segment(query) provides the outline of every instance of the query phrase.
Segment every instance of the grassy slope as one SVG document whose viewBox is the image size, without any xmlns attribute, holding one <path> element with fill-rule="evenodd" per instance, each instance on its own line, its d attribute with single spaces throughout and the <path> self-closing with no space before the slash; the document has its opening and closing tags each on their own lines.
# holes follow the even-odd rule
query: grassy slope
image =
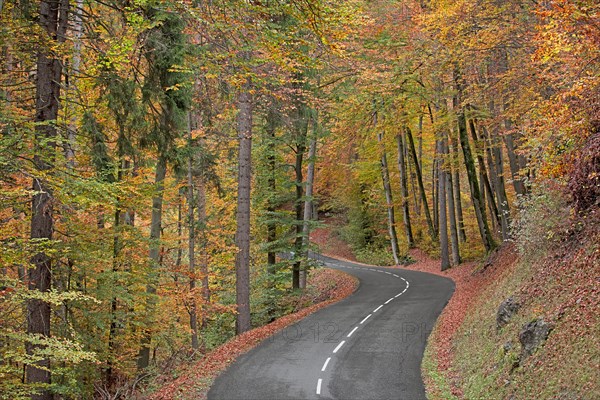
<svg viewBox="0 0 600 400">
<path fill-rule="evenodd" d="M 587 223 L 586 228 L 576 234 L 572 233 L 541 257 L 517 257 L 515 247 L 511 245 L 504 247 L 485 269 L 461 278 L 463 282 L 457 282 L 457 296 L 461 291 L 461 287 L 469 289 L 473 296 L 473 300 L 451 306 L 445 310 L 431 337 L 423 367 L 427 383 L 429 397 L 435 399 L 461 398 L 472 399 L 531 399 L 593 399 L 600 398 L 600 272 L 600 235 L 597 221 Z M 518 334 L 524 324 L 541 316 L 555 327 L 544 346 L 518 367 L 513 366 L 520 352 Z M 499 332 L 496 328 L 496 312 L 501 302 L 509 296 L 516 296 L 523 305 L 516 316 Z M 513 348 L 507 351 L 503 350 L 506 343 Z M 448 313 L 460 315 L 448 318 Z M 458 329 L 451 326 L 459 321 Z"/>
</svg>

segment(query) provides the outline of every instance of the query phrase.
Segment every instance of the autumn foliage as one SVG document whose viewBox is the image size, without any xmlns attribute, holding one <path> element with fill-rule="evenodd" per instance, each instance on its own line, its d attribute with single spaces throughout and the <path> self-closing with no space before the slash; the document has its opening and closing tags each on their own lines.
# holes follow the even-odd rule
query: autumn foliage
<svg viewBox="0 0 600 400">
<path fill-rule="evenodd" d="M 516 244 L 555 243 L 560 236 L 546 226 L 563 215 L 580 217 L 578 228 L 598 209 L 600 92 L 600 7 L 595 0 L 507 1 L 486 0 L 398 1 L 329 0 L 255 1 L 221 0 L 206 2 L 141 0 L 135 1 L 32 0 L 0 2 L 0 384 L 0 398 L 122 398 L 175 364 L 196 361 L 240 332 L 271 323 L 316 299 L 298 293 L 310 293 L 311 235 L 323 219 L 334 217 L 340 222 L 333 233 L 348 255 L 366 263 L 410 264 L 417 247 L 437 261 L 441 270 L 479 259 L 506 241 L 528 220 L 523 209 L 542 211 L 563 191 L 571 196 L 554 215 L 528 230 L 537 234 Z"/>
</svg>

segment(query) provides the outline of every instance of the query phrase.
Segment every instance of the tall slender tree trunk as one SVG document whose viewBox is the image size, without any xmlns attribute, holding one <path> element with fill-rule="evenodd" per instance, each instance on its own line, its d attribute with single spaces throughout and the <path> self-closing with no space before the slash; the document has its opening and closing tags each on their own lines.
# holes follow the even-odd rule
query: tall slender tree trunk
<svg viewBox="0 0 600 400">
<path fill-rule="evenodd" d="M 251 167 L 252 133 L 253 102 L 251 93 L 252 85 L 249 77 L 247 78 L 238 95 L 238 128 L 237 126 L 239 144 L 238 161 L 238 193 L 236 218 L 237 226 L 235 239 L 237 248 L 236 259 L 236 302 L 237 306 L 236 331 L 238 335 L 251 329 L 249 268 L 250 260 L 250 200 L 252 172 Z"/>
<path fill-rule="evenodd" d="M 118 285 L 117 276 L 121 268 L 121 251 L 123 248 L 121 237 L 121 226 L 124 218 L 122 207 L 121 198 L 117 197 L 115 207 L 113 222 L 113 246 L 112 275 L 110 285 L 114 286 Z M 118 325 L 117 313 L 118 307 L 118 301 L 117 297 L 113 295 L 111 299 L 109 312 L 110 320 L 109 333 L 107 342 L 109 354 L 105 364 L 107 364 L 105 376 L 107 387 L 112 388 L 115 383 L 113 372 L 113 359 L 116 352 L 116 341 Z M 123 158 L 123 154 L 119 154 L 119 158 L 116 179 L 117 182 L 121 182 L 123 178 L 123 174 L 126 167 L 125 161 Z M 113 176 L 108 180 L 114 180 Z"/>
<path fill-rule="evenodd" d="M 405 147 L 403 135 L 399 134 L 396 136 L 398 152 L 398 166 L 400 175 L 402 200 L 403 220 L 408 247 L 409 249 L 414 247 L 414 240 L 413 236 L 410 216 L 409 201 L 408 182 L 405 157 Z"/>
<path fill-rule="evenodd" d="M 496 134 L 493 139 L 487 130 L 484 126 L 483 128 L 483 132 L 488 143 L 488 156 L 490 168 L 493 174 L 494 183 L 500 216 L 501 230 L 502 237 L 504 241 L 508 240 L 510 237 L 510 207 L 507 196 L 505 186 L 502 147 Z"/>
<path fill-rule="evenodd" d="M 189 313 L 191 336 L 191 346 L 194 351 L 199 348 L 197 312 L 196 289 L 196 259 L 195 255 L 196 233 L 194 206 L 195 203 L 194 198 L 193 161 L 193 155 L 191 150 L 192 146 L 192 134 L 191 129 L 188 129 L 188 144 L 190 151 L 188 158 L 187 184 L 188 188 L 187 198 L 188 208 L 188 246 L 189 272 L 190 276 L 189 281 L 190 299 Z"/>
<path fill-rule="evenodd" d="M 406 161 L 408 166 L 408 170 L 411 181 L 411 184 L 413 196 L 413 200 L 415 204 L 415 211 L 416 215 L 421 215 L 421 198 L 417 197 L 416 180 L 415 174 L 411 170 L 411 165 L 409 161 L 410 156 L 408 147 L 406 142 L 406 138 L 403 134 L 402 138 L 404 146 L 405 156 Z M 422 114 L 419 117 L 419 123 L 418 127 L 419 131 L 418 140 L 418 159 L 419 167 L 421 167 L 422 160 L 423 146 L 423 122 L 424 118 Z"/>
<path fill-rule="evenodd" d="M 50 169 L 54 159 L 57 132 L 52 121 L 56 121 L 58 116 L 62 70 L 62 65 L 58 56 L 53 53 L 52 46 L 48 47 L 42 46 L 37 53 L 36 110 L 35 120 L 36 124 L 34 165 L 41 175 Z M 51 187 L 42 178 L 33 177 L 33 188 L 31 224 L 30 238 L 36 240 L 50 242 L 53 236 L 53 197 Z M 41 1 L 39 12 L 39 24 L 43 32 L 43 36 L 56 44 L 64 41 L 67 25 L 69 0 L 60 1 Z M 50 338 L 50 304 L 40 299 L 32 298 L 27 300 L 27 334 Z M 32 267 L 28 273 L 28 289 L 32 291 L 47 292 L 51 287 L 52 265 L 50 257 L 45 251 L 39 251 L 31 260 Z M 25 377 L 28 384 L 47 385 L 51 383 L 50 358 L 42 356 L 40 361 L 25 366 Z M 44 350 L 44 346 L 38 343 L 26 342 L 26 353 L 32 356 Z M 31 397 L 35 400 L 51 400 L 52 396 L 47 387 L 42 386 L 39 392 Z"/>
<path fill-rule="evenodd" d="M 409 127 L 405 126 L 406 137 L 408 138 L 408 142 L 414 165 L 417 176 L 417 182 L 418 184 L 424 211 L 429 231 L 430 236 L 434 242 L 438 241 L 437 235 L 436 235 L 427 200 L 427 196 L 425 190 L 423 182 L 422 172 L 419 163 L 412 133 Z"/>
<path fill-rule="evenodd" d="M 451 141 L 453 165 L 453 177 L 452 181 L 453 187 L 454 201 L 456 212 L 457 225 L 459 238 L 460 242 L 465 243 L 466 241 L 466 232 L 464 224 L 460 179 L 459 154 L 458 155 L 459 149 L 458 140 L 455 134 L 451 134 Z"/>
<path fill-rule="evenodd" d="M 418 190 L 416 180 L 416 174 L 412 169 L 412 165 L 409 160 L 410 160 L 410 154 L 408 151 L 405 138 L 401 138 L 404 140 L 405 148 L 404 147 L 405 153 L 404 152 L 406 163 L 408 174 L 410 178 L 410 191 L 412 195 L 415 215 L 420 216 L 421 214 L 421 198 L 417 194 Z"/>
<path fill-rule="evenodd" d="M 494 194 L 494 190 L 489 179 L 485 161 L 483 157 L 481 146 L 485 144 L 480 139 L 473 119 L 469 119 L 469 126 L 472 138 L 476 148 L 476 155 L 481 178 L 480 183 L 480 189 L 483 202 L 482 207 L 486 207 L 486 197 L 487 199 L 487 204 L 489 207 L 492 218 L 493 226 L 495 227 L 499 221 L 499 215 L 498 208 L 495 201 Z"/>
<path fill-rule="evenodd" d="M 526 161 L 524 157 L 518 154 L 517 144 L 515 142 L 516 139 L 513 130 L 512 122 L 508 118 L 504 118 L 503 124 L 504 126 L 504 131 L 502 135 L 506 147 L 513 184 L 516 194 L 520 196 L 527 194 L 527 187 L 522 176 L 522 171 L 526 166 Z M 496 52 L 493 68 L 498 72 L 498 79 L 501 79 L 503 75 L 507 73 L 509 67 L 509 63 L 507 50 L 503 48 L 499 48 Z M 501 94 L 500 112 L 505 112 L 507 99 L 508 96 Z"/>
<path fill-rule="evenodd" d="M 177 197 L 177 252 L 175 264 L 175 268 L 174 281 L 177 282 L 179 278 L 178 274 L 179 275 L 183 257 L 183 199 L 185 188 L 182 187 L 178 192 Z"/>
<path fill-rule="evenodd" d="M 507 133 L 503 134 L 504 141 L 507 151 L 514 189 L 517 194 L 523 196 L 528 192 L 522 176 L 522 170 L 525 165 L 523 158 L 518 156 L 514 137 L 510 131 L 512 128 L 512 123 L 506 119 L 505 124 L 505 129 Z"/>
<path fill-rule="evenodd" d="M 267 261 L 267 268 L 269 273 L 275 274 L 276 253 L 273 247 L 277 239 L 277 227 L 274 215 L 276 208 L 274 198 L 276 191 L 276 159 L 275 154 L 276 124 L 276 111 L 271 104 L 267 116 L 267 126 L 266 126 L 268 145 L 267 165 L 269 173 L 267 185 L 270 192 L 267 207 L 268 218 L 267 227 L 267 242 L 268 246 Z"/>
<path fill-rule="evenodd" d="M 438 173 L 438 202 L 439 210 L 438 214 L 439 218 L 439 233 L 440 243 L 441 265 L 441 270 L 443 271 L 449 268 L 450 264 L 448 244 L 447 215 L 446 200 L 446 173 L 443 168 L 443 163 L 442 158 L 444 154 L 443 147 L 444 149 L 444 140 L 439 138 L 436 144 L 438 158 L 435 164 L 437 165 Z"/>
<path fill-rule="evenodd" d="M 494 249 L 496 245 L 493 240 L 487 221 L 485 210 L 485 206 L 482 207 L 482 199 L 477 179 L 477 174 L 475 168 L 475 163 L 471 151 L 468 138 L 465 115 L 463 110 L 458 110 L 458 120 L 459 136 L 465 162 L 470 188 L 472 202 L 474 207 L 479 230 L 483 245 L 488 252 Z"/>
<path fill-rule="evenodd" d="M 378 139 L 381 149 L 381 167 L 383 184 L 386 200 L 386 205 L 388 217 L 388 229 L 390 237 L 390 241 L 395 265 L 400 265 L 398 240 L 395 225 L 395 216 L 394 207 L 389 175 L 389 171 L 386 152 L 384 147 L 383 138 L 383 133 L 378 133 Z"/>
<path fill-rule="evenodd" d="M 451 261 L 452 265 L 457 265 L 461 263 L 459 242 L 458 235 L 458 231 L 455 208 L 455 203 L 452 173 L 451 167 L 452 163 L 448 162 L 449 156 L 448 142 L 444 141 L 443 154 L 446 161 L 445 165 L 446 185 L 447 202 L 449 226 L 450 233 L 451 251 L 452 256 Z"/>
<path fill-rule="evenodd" d="M 137 364 L 139 369 L 147 368 L 150 362 L 151 328 L 154 322 L 156 307 L 156 296 L 158 280 L 158 274 L 160 267 L 161 260 L 160 255 L 160 242 L 162 227 L 162 216 L 164 189 L 164 181 L 166 176 L 167 166 L 167 161 L 165 157 L 161 155 L 158 158 L 155 170 L 155 188 L 156 192 L 152 200 L 152 207 L 150 231 L 150 247 L 149 251 L 150 271 L 146 291 L 148 295 L 146 312 L 148 320 L 148 325 L 144 330 L 141 346 L 138 356 Z"/>
<path fill-rule="evenodd" d="M 306 182 L 305 197 L 303 216 L 303 247 L 306 254 L 302 254 L 307 257 L 310 243 L 310 223 L 312 219 L 313 209 L 313 192 L 315 171 L 315 167 L 317 147 L 317 130 L 316 128 L 318 121 L 313 121 L 314 126 L 313 135 L 310 142 L 308 156 L 308 162 Z M 300 288 L 306 288 L 307 274 L 306 265 L 300 272 Z"/>
<path fill-rule="evenodd" d="M 435 147 L 434 159 L 432 167 L 432 204 L 434 205 L 433 210 L 433 227 L 434 231 L 438 236 L 439 232 L 439 210 L 437 206 L 439 199 L 439 171 L 438 148 L 437 143 Z"/>
<path fill-rule="evenodd" d="M 292 287 L 296 289 L 300 288 L 300 281 L 303 253 L 303 231 L 304 203 L 302 200 L 304 193 L 303 169 L 304 155 L 306 148 L 306 141 L 308 130 L 308 122 L 302 112 L 307 107 L 298 100 L 297 110 L 298 112 L 298 117 L 296 135 L 295 164 L 294 168 L 295 174 L 295 200 L 294 204 L 295 210 L 295 229 L 296 233 L 294 242 L 295 256 L 292 269 Z"/>
<path fill-rule="evenodd" d="M 208 324 L 208 309 L 211 299 L 211 295 L 209 277 L 209 263 L 208 246 L 205 229 L 203 229 L 201 245 L 202 249 L 200 263 L 200 270 L 202 285 L 202 295 L 203 301 L 201 323 L 201 331 L 205 331 Z M 204 226 L 206 225 L 207 216 L 206 205 L 206 189 L 204 183 L 201 178 L 197 188 L 197 198 L 196 202 L 197 206 L 198 221 Z M 202 345 L 205 349 L 205 340 Z"/>
<path fill-rule="evenodd" d="M 74 90 L 76 86 L 76 80 L 80 70 L 83 27 L 82 14 L 83 0 L 75 0 L 75 8 L 72 13 L 74 15 L 73 28 L 74 37 L 73 40 L 73 49 L 70 72 L 68 75 L 68 80 L 65 85 L 67 93 L 66 104 L 70 109 L 70 95 Z M 67 130 L 67 143 L 65 151 L 66 160 L 70 168 L 74 168 L 75 162 L 76 130 L 77 116 L 73 113 L 64 113 L 69 119 Z"/>
<path fill-rule="evenodd" d="M 461 146 L 466 167 L 472 201 L 482 242 L 487 252 L 493 250 L 496 246 L 490 231 L 486 215 L 486 210 L 478 182 L 474 159 L 471 151 L 467 129 L 467 123 L 465 113 L 465 109 L 459 105 L 462 97 L 463 89 L 463 83 L 461 73 L 456 63 L 453 75 L 457 91 L 457 95 L 453 99 L 453 104 L 457 114 L 459 139 Z"/>
</svg>

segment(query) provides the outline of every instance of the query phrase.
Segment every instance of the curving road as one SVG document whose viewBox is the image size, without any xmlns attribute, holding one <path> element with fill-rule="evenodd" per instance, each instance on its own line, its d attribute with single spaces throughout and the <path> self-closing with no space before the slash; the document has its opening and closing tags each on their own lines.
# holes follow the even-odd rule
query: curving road
<svg viewBox="0 0 600 400">
<path fill-rule="evenodd" d="M 426 399 L 420 371 L 420 366 L 427 338 L 437 317 L 453 293 L 454 285 L 451 280 L 435 275 L 408 270 L 366 266 L 322 256 L 318 256 L 328 267 L 343 270 L 357 277 L 361 283 L 356 292 L 348 298 L 315 313 L 266 340 L 254 349 L 238 358 L 227 370 L 218 377 L 208 393 L 208 399 L 242 400 L 288 399 Z"/>
</svg>

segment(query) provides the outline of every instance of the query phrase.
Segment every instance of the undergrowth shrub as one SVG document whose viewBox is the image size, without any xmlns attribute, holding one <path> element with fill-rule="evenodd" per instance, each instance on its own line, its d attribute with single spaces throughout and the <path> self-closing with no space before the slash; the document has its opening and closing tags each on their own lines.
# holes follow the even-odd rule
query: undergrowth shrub
<svg viewBox="0 0 600 400">
<path fill-rule="evenodd" d="M 366 247 L 355 250 L 355 254 L 357 261 L 368 264 L 385 266 L 394 264 L 393 256 L 386 248 L 372 245 L 367 245 Z"/>
<path fill-rule="evenodd" d="M 568 199 L 563 188 L 554 182 L 547 181 L 534 186 L 530 194 L 520 199 L 521 212 L 519 218 L 513 221 L 512 229 L 517 248 L 524 261 L 533 261 L 546 256 L 565 237 L 571 226 L 571 218 L 572 210 L 569 204 Z"/>
</svg>

